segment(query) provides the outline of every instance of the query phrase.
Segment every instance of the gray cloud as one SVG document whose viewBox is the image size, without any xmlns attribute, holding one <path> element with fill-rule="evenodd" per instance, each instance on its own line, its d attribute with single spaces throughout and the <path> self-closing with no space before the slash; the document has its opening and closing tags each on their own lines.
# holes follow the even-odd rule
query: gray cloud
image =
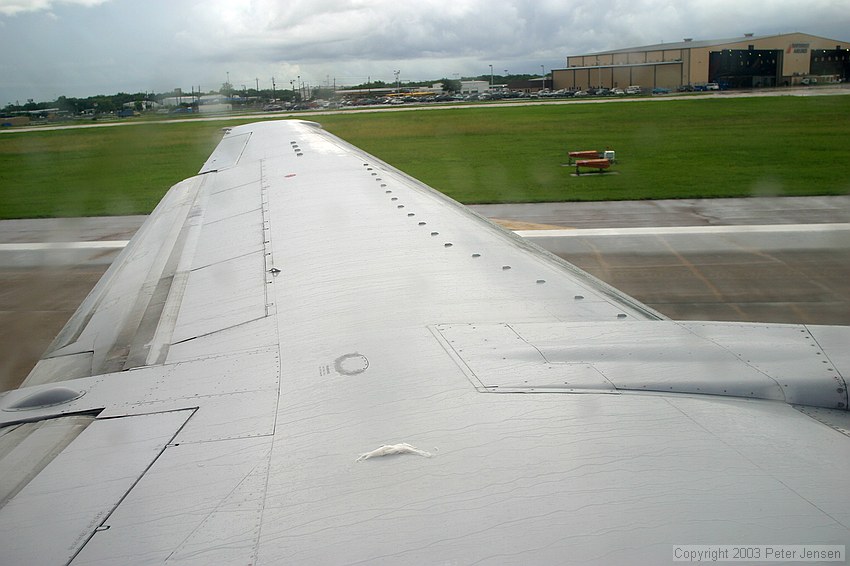
<svg viewBox="0 0 850 566">
<path fill-rule="evenodd" d="M 232 0 L 117 2 L 93 0 L 0 0 L 0 69 L 5 77 L 0 85 L 0 105 L 14 99 L 48 99 L 63 94 L 81 96 L 104 92 L 200 87 L 206 90 L 218 87 L 230 72 L 231 83 L 269 87 L 272 76 L 281 87 L 298 76 L 313 84 L 336 80 L 339 85 L 374 79 L 391 80 L 393 70 L 400 69 L 404 80 L 487 73 L 491 63 L 495 71 L 530 72 L 563 66 L 566 55 L 630 46 L 679 41 L 684 37 L 717 38 L 801 31 L 845 41 L 850 19 L 844 1 L 738 0 L 608 0 L 550 0 L 493 2 L 482 0 L 419 0 L 410 3 L 397 0 L 259 0 L 236 2 Z"/>
<path fill-rule="evenodd" d="M 54 5 L 61 4 L 68 4 L 86 6 L 92 6 L 100 4 L 109 0 L 0 0 L 0 15 L 13 15 L 28 12 L 49 11 Z"/>
</svg>

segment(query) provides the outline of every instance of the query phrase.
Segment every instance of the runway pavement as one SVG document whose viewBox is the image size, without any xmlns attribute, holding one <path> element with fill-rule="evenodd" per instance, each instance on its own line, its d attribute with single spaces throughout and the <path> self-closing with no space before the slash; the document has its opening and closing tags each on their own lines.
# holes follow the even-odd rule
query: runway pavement
<svg viewBox="0 0 850 566">
<path fill-rule="evenodd" d="M 754 225 L 826 223 L 850 223 L 850 196 L 824 196 L 820 197 L 783 197 L 655 200 L 603 202 L 574 202 L 517 204 L 473 205 L 469 207 L 487 217 L 561 226 L 571 228 L 615 228 L 638 227 Z"/>
<path fill-rule="evenodd" d="M 471 207 L 487 217 L 564 227 L 568 232 L 530 232 L 524 234 L 562 257 L 670 317 L 694 320 L 729 320 L 850 325 L 850 197 L 773 198 L 487 205 Z M 0 221 L 0 391 L 17 386 L 145 217 L 130 217 Z"/>
</svg>

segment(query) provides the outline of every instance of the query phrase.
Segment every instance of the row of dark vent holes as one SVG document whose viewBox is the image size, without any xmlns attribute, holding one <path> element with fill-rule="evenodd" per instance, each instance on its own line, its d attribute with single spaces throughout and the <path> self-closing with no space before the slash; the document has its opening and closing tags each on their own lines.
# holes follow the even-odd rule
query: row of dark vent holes
<svg viewBox="0 0 850 566">
<path fill-rule="evenodd" d="M 363 167 L 367 167 L 367 171 L 372 171 L 371 175 L 376 177 L 376 182 L 381 182 L 383 179 L 376 176 L 378 175 L 368 163 L 363 163 Z M 297 156 L 304 156 L 300 150 L 297 142 L 291 141 L 290 143 L 295 151 Z M 379 186 L 386 189 L 385 194 L 392 194 L 392 190 L 388 189 L 386 184 L 383 183 Z M 574 300 L 583 300 L 585 296 L 579 295 L 575 295 Z M 542 279 L 537 279 L 536 284 L 544 284 L 546 281 Z M 620 312 L 617 317 L 622 319 L 628 316 Z M 507 265 L 503 265 L 502 270 L 510 270 L 511 266 Z M 478 253 L 473 253 L 471 257 L 478 258 L 482 255 Z M 430 236 L 436 236 L 440 234 L 437 231 L 432 231 Z M 447 248 L 452 247 L 452 243 L 448 242 L 443 245 Z M 418 226 L 425 226 L 427 222 L 420 221 Z M 407 217 L 414 217 L 415 213 L 407 213 Z M 403 210 L 404 204 L 400 204 L 396 207 Z M 391 201 L 398 201 L 398 197 L 391 197 Z M 818 347 L 815 343 L 810 345 L 814 347 Z M 827 364 L 829 362 L 824 359 L 823 363 Z M 831 367 L 828 371 L 834 371 Z M 820 355 L 821 351 L 816 353 Z M 803 329 L 801 332 L 805 332 Z"/>
<path fill-rule="evenodd" d="M 374 172 L 373 168 L 367 162 L 362 165 L 367 168 L 367 171 L 372 171 L 371 175 L 376 177 L 376 182 L 381 182 L 383 178 L 377 177 L 378 173 Z M 303 156 L 296 141 L 291 141 L 290 144 L 298 157 Z M 385 194 L 392 194 L 392 190 L 388 189 L 386 183 L 381 183 L 380 187 L 385 189 Z M 503 265 L 501 270 L 506 271 L 511 269 L 511 265 Z M 575 295 L 574 300 L 583 300 L 585 296 L 579 295 Z M 544 284 L 547 282 L 543 279 L 537 279 L 536 284 Z M 454 245 L 450 242 L 445 242 L 444 247 L 449 248 Z M 628 316 L 622 313 L 616 316 L 621 319 L 625 318 Z M 478 258 L 482 255 L 478 253 L 473 253 L 471 257 Z M 437 236 L 440 232 L 432 231 L 430 236 Z M 419 221 L 418 226 L 425 226 L 427 222 Z M 404 204 L 398 204 L 397 209 L 404 209 Z M 409 217 L 414 217 L 415 213 L 410 212 L 406 214 Z M 398 197 L 391 197 L 391 201 L 398 201 Z"/>
<path fill-rule="evenodd" d="M 376 182 L 382 182 L 383 179 L 377 176 L 378 175 L 368 163 L 363 163 L 363 166 L 367 168 L 366 170 L 372 172 L 370 175 L 376 177 Z M 392 194 L 392 190 L 388 189 L 386 183 L 381 183 L 380 187 L 385 189 L 385 194 Z M 503 265 L 501 270 L 506 271 L 511 269 L 511 265 Z M 575 295 L 574 300 L 583 300 L 585 296 L 579 295 Z M 535 282 L 538 284 L 544 284 L 547 282 L 543 279 L 539 279 Z M 454 245 L 450 242 L 444 243 L 444 247 L 449 248 Z M 481 257 L 481 254 L 473 252 L 472 257 L 477 258 Z M 427 222 L 419 221 L 418 226 L 425 226 Z M 430 236 L 435 236 L 439 235 L 439 232 L 432 231 Z M 625 314 L 622 313 L 618 314 L 618 318 L 626 318 Z M 404 204 L 398 204 L 397 209 L 404 209 Z M 398 197 L 391 197 L 391 201 L 398 202 Z M 407 213 L 407 217 L 414 217 L 415 213 Z"/>
<path fill-rule="evenodd" d="M 382 182 L 383 178 L 377 177 L 378 173 L 374 172 L 372 167 L 371 168 L 367 162 L 362 165 L 367 168 L 367 171 L 373 171 L 371 175 L 375 177 L 376 182 Z M 385 194 L 392 194 L 392 190 L 388 189 L 386 183 L 381 183 L 380 187 L 385 189 Z M 429 232 L 432 237 L 438 236 L 440 232 L 433 231 Z M 444 247 L 449 248 L 454 246 L 451 242 L 444 243 Z M 506 271 L 512 268 L 508 265 L 504 265 L 501 269 Z M 473 252 L 472 257 L 477 258 L 481 257 L 481 254 Z M 423 221 L 419 221 L 418 226 L 426 226 L 427 223 Z M 398 197 L 393 196 L 390 200 L 394 202 L 399 201 Z M 416 213 L 408 212 L 407 217 L 414 217 Z M 397 209 L 402 209 L 406 206 L 402 204 L 398 204 Z M 539 279 L 536 283 L 541 284 L 545 283 L 545 280 Z"/>
<path fill-rule="evenodd" d="M 290 143 L 297 156 L 304 156 L 296 141 L 291 141 Z M 374 172 L 373 168 L 367 163 L 363 163 L 363 166 L 367 168 L 367 171 L 372 171 L 371 175 L 376 177 L 376 182 L 381 182 L 382 178 L 377 177 L 378 173 Z M 385 194 L 392 194 L 392 190 L 388 189 L 386 184 L 382 183 L 380 187 L 385 189 Z M 506 271 L 511 269 L 511 265 L 503 265 L 501 270 Z M 574 300 L 583 300 L 585 296 L 579 295 L 575 295 Z M 547 282 L 543 279 L 537 279 L 536 284 L 544 284 Z M 444 247 L 448 248 L 454 245 L 450 242 L 445 242 Z M 482 255 L 478 253 L 473 253 L 471 257 L 478 258 Z M 440 232 L 432 231 L 430 236 L 437 236 Z M 617 318 L 626 318 L 626 314 L 620 313 Z M 408 212 L 406 216 L 411 217 L 415 216 L 415 213 Z M 404 204 L 398 204 L 397 209 L 404 209 Z M 427 222 L 420 221 L 418 226 L 425 226 Z M 399 197 L 391 197 L 391 201 L 397 202 Z"/>
</svg>

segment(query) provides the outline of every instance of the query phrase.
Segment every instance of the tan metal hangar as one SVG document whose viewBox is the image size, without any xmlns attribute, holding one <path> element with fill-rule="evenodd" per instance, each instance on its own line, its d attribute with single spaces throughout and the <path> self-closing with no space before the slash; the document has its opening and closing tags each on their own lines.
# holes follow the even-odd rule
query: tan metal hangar
<svg viewBox="0 0 850 566">
<path fill-rule="evenodd" d="M 680 42 L 628 48 L 567 57 L 566 68 L 553 70 L 554 89 L 616 88 L 625 89 L 631 85 L 639 85 L 645 90 L 655 88 L 678 89 L 703 88 L 708 84 L 716 84 L 721 88 L 748 88 L 773 87 L 845 81 L 850 77 L 850 42 L 800 33 L 790 33 L 777 35 L 757 36 L 748 33 L 742 37 L 728 39 L 698 40 L 687 38 Z"/>
</svg>

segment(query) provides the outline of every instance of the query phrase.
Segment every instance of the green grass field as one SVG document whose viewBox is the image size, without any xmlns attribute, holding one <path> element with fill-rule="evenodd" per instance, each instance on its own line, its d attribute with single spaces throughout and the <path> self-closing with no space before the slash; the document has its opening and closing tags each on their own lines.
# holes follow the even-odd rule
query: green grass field
<svg viewBox="0 0 850 566">
<path fill-rule="evenodd" d="M 850 96 L 812 97 L 719 98 L 673 101 L 465 108 L 403 112 L 310 116 L 325 128 L 460 201 L 470 203 L 650 199 L 781 195 L 850 194 L 850 167 L 845 146 L 850 137 Z M 195 173 L 220 138 L 220 127 L 245 121 L 189 122 L 0 135 L 0 218 L 131 214 L 149 212 L 171 185 Z M 564 166 L 567 150 L 607 148 L 617 150 L 616 174 L 572 176 L 573 168 Z"/>
</svg>

